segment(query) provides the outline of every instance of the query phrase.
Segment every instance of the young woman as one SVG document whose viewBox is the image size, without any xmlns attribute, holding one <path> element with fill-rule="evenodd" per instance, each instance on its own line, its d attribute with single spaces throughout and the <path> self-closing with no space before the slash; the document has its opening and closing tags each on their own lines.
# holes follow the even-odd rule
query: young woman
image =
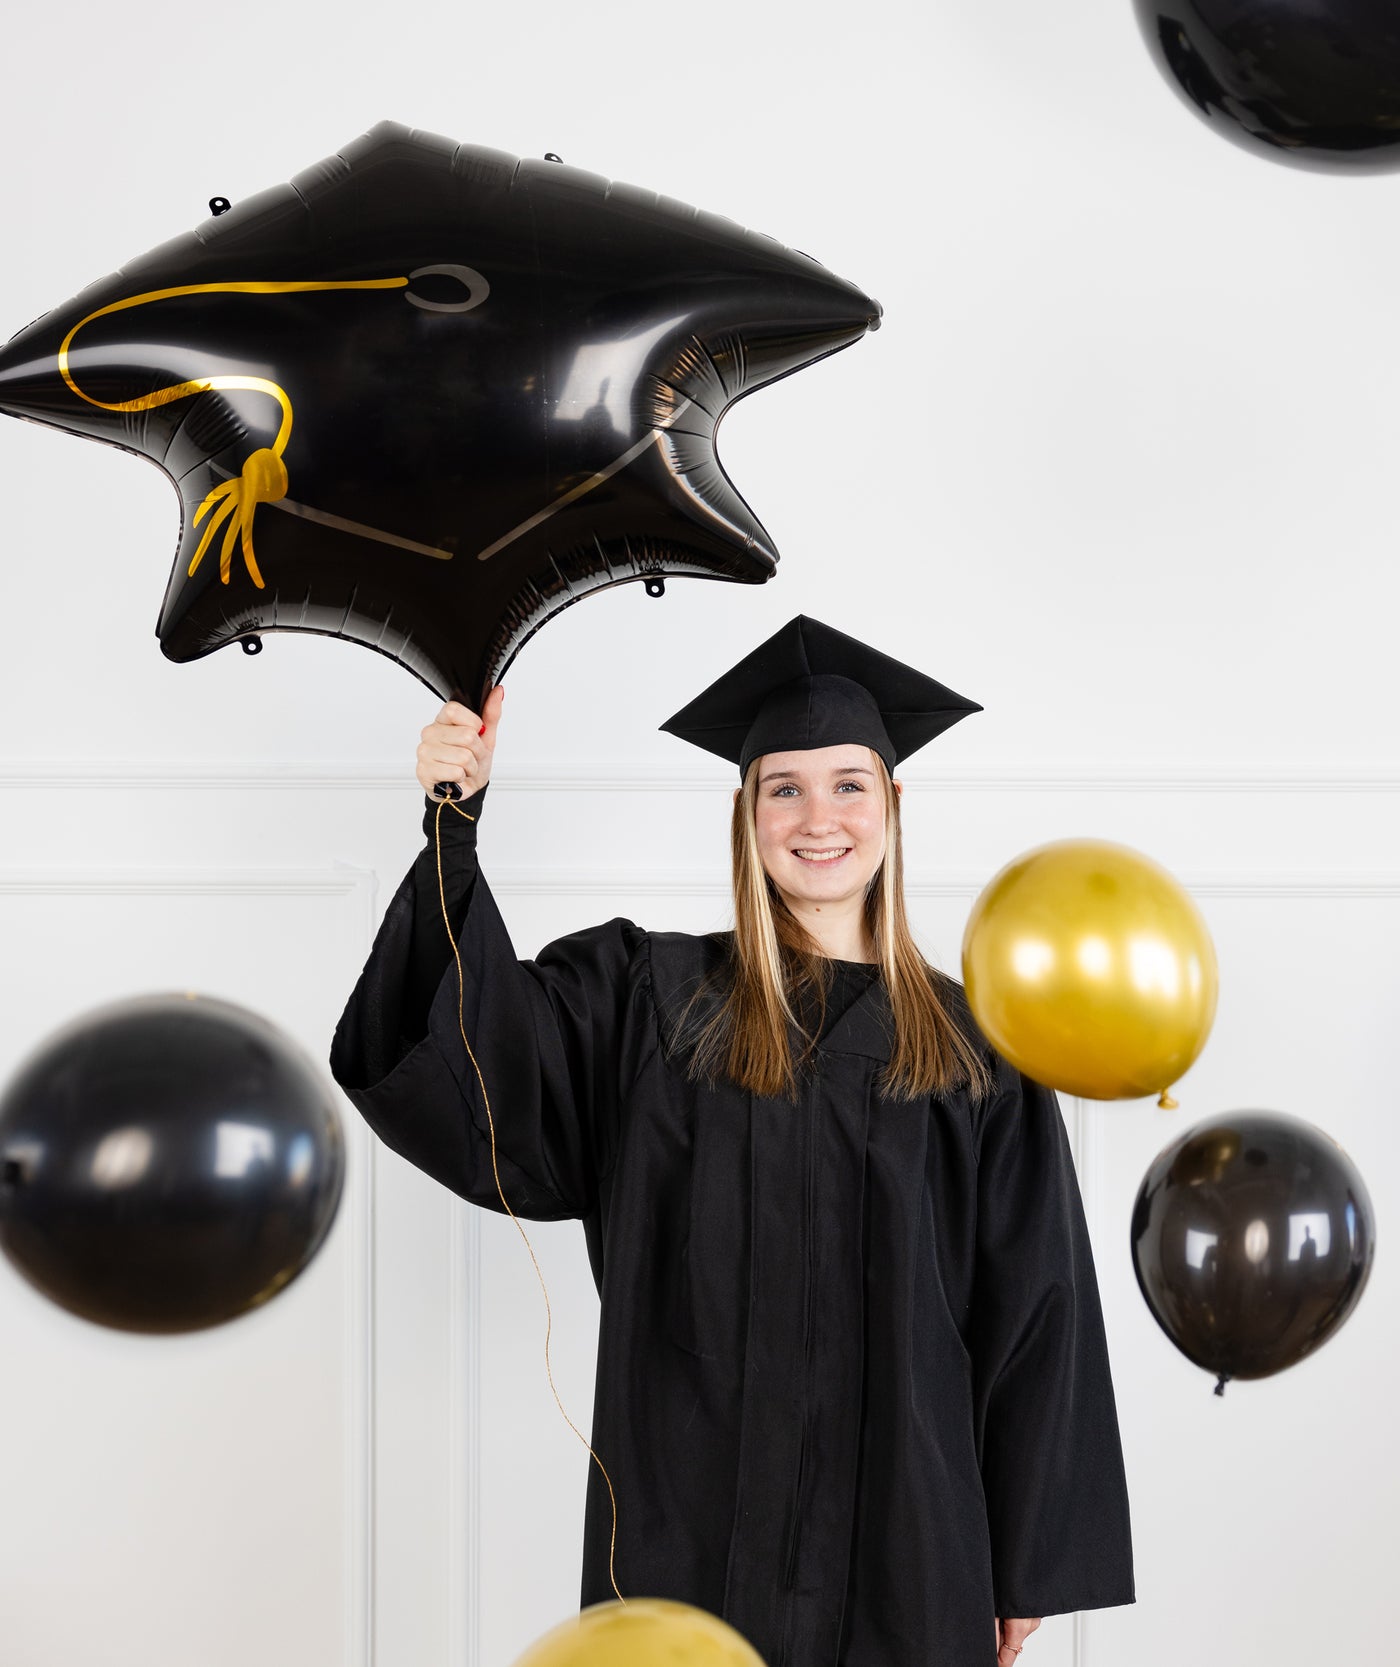
<svg viewBox="0 0 1400 1667">
<path fill-rule="evenodd" d="M 481 1077 L 462 1046 L 457 968 L 444 924 L 433 839 L 395 897 L 333 1044 L 335 1076 L 385 1143 L 465 1198 L 500 1209 L 482 1083 L 491 1099 L 502 1189 L 522 1218 L 581 1218 L 602 1301 L 593 1444 L 611 1474 L 619 1504 L 615 1572 L 624 1595 L 678 1598 L 726 1618 L 775 1667 L 1011 1667 L 1042 1615 L 1133 1601 L 1127 1498 L 1098 1295 L 1075 1175 L 1055 1097 L 999 1060 L 979 1035 L 956 985 L 923 962 L 909 934 L 902 892 L 898 760 L 976 707 L 919 673 L 815 621 L 797 618 L 663 727 L 740 765 L 732 826 L 735 931 L 704 938 L 647 932 L 622 919 L 550 944 L 534 962 L 518 962 L 475 859 L 476 822 L 430 803 L 424 826 L 442 830 L 445 899 L 461 955 L 463 1021 Z M 502 712 L 497 689 L 480 717 L 452 703 L 424 730 L 417 771 L 425 789 L 456 788 L 479 817 Z M 595 1466 L 587 1506 L 583 1600 L 608 1600 L 612 1505 Z"/>
</svg>

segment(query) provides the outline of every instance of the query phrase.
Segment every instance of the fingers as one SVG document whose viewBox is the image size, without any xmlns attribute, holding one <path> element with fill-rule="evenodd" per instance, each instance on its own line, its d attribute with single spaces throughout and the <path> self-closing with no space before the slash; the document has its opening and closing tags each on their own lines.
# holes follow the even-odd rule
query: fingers
<svg viewBox="0 0 1400 1667">
<path fill-rule="evenodd" d="M 484 715 L 478 715 L 460 702 L 450 701 L 444 705 L 433 722 L 423 729 L 417 753 L 416 776 L 425 793 L 432 794 L 442 784 L 451 784 L 465 797 L 476 793 L 489 779 L 504 692 L 498 685 L 484 704 Z"/>
<path fill-rule="evenodd" d="M 1008 1618 L 997 1622 L 997 1667 L 1015 1667 L 1026 1641 L 1040 1625 L 1040 1618 Z"/>
<path fill-rule="evenodd" d="M 497 731 L 503 707 L 504 693 L 504 685 L 497 685 L 488 696 L 483 706 L 482 721 L 482 736 L 488 747 L 494 748 Z"/>
</svg>

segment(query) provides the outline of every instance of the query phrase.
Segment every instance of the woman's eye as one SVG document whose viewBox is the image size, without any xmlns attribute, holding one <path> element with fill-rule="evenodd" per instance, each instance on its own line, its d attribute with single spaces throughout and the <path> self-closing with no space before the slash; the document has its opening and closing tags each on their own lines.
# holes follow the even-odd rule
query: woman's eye
<svg viewBox="0 0 1400 1667">
<path fill-rule="evenodd" d="M 856 792 L 864 792 L 863 784 L 856 781 L 852 780 L 840 783 L 838 787 L 838 791 L 843 791 L 848 788 Z"/>
<path fill-rule="evenodd" d="M 774 789 L 773 796 L 789 796 L 794 794 L 798 791 L 793 784 L 783 784 Z"/>
</svg>

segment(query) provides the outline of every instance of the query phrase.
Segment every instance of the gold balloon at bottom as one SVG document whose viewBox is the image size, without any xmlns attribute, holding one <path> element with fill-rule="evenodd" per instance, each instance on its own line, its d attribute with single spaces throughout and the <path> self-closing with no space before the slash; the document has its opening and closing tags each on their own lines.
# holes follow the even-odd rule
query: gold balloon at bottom
<svg viewBox="0 0 1400 1667">
<path fill-rule="evenodd" d="M 737 1632 L 707 1612 L 668 1600 L 642 1599 L 594 1605 L 541 1638 L 520 1657 L 514 1667 L 765 1667 L 761 1658 Z"/>
<path fill-rule="evenodd" d="M 963 973 L 969 1001 L 979 1025 L 996 1050 L 1032 1079 L 1071 1094 L 1096 1099 L 1132 1098 L 1165 1090 L 1185 1072 L 1205 1045 L 1214 1018 L 1218 991 L 1217 963 L 1210 934 L 1192 898 L 1164 868 L 1135 850 L 1105 841 L 1073 838 L 1039 847 L 1017 858 L 993 878 L 976 901 L 963 940 Z"/>
</svg>

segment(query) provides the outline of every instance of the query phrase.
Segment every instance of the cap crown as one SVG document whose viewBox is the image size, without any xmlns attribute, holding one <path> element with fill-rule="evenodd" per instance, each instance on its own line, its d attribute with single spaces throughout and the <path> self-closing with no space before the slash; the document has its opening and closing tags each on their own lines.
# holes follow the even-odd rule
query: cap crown
<svg viewBox="0 0 1400 1667">
<path fill-rule="evenodd" d="M 660 728 L 738 765 L 742 774 L 754 758 L 775 752 L 805 750 L 846 743 L 871 746 L 891 768 L 980 706 L 921 672 L 818 620 L 799 615 L 720 677 Z"/>
</svg>

